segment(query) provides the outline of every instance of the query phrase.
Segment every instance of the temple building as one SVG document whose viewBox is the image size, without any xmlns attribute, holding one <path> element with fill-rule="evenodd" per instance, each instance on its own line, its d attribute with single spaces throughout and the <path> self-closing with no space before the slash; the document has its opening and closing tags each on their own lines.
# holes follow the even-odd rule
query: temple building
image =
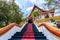
<svg viewBox="0 0 60 40">
<path fill-rule="evenodd" d="M 52 17 L 54 16 L 55 9 L 54 8 L 49 10 L 44 10 L 35 5 L 34 6 L 29 16 L 28 15 L 28 19 L 30 16 L 34 18 L 32 19 L 38 19 L 36 18 L 40 19 Z M 37 17 L 33 17 L 35 16 L 31 14 L 35 11 L 39 12 L 38 13 L 38 16 Z"/>
</svg>

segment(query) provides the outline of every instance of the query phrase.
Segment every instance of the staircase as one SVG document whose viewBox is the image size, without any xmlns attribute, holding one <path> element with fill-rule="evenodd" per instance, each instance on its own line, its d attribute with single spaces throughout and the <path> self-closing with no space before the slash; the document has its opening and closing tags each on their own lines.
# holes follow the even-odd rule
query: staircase
<svg viewBox="0 0 60 40">
<path fill-rule="evenodd" d="M 33 29 L 35 37 L 36 40 L 49 40 L 45 37 L 47 36 L 43 36 L 45 35 L 41 32 L 39 32 L 35 25 L 36 24 L 32 24 Z"/>
<path fill-rule="evenodd" d="M 47 40 L 46 36 L 43 36 L 45 35 L 41 32 L 39 32 L 35 25 L 36 24 L 30 23 L 32 26 L 28 25 L 30 24 L 28 22 L 24 27 L 21 32 L 18 32 L 13 35 L 11 39 L 8 40 L 25 40 L 23 39 L 30 40 L 28 39 L 33 40 Z M 31 30 L 32 31 L 29 31 L 27 30 Z M 32 29 L 30 29 L 30 28 L 31 28 Z"/>
</svg>

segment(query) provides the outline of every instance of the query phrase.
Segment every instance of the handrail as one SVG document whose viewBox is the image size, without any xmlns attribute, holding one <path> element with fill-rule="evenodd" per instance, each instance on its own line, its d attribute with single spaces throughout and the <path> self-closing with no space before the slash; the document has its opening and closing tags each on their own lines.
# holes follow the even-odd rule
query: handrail
<svg viewBox="0 0 60 40">
<path fill-rule="evenodd" d="M 22 22 L 22 23 L 18 25 L 17 23 L 12 23 L 3 28 L 0 28 L 0 36 L 1 36 L 10 30 L 10 29 L 14 27 L 14 26 L 21 27 L 24 25 L 25 21 Z"/>
<path fill-rule="evenodd" d="M 55 20 L 56 19 L 60 19 L 60 16 L 56 16 L 48 18 L 47 18 L 35 20 L 36 23 L 44 22 L 51 19 Z"/>
<path fill-rule="evenodd" d="M 48 28 L 48 32 L 49 31 L 55 35 L 60 38 L 60 29 L 54 27 L 44 22 L 38 26 L 44 26 L 47 30 Z"/>
<path fill-rule="evenodd" d="M 13 24 L 10 24 L 5 27 L 0 29 L 0 36 L 4 34 L 8 31 L 15 26 L 19 27 L 19 25 L 15 23 L 11 23 Z"/>
</svg>

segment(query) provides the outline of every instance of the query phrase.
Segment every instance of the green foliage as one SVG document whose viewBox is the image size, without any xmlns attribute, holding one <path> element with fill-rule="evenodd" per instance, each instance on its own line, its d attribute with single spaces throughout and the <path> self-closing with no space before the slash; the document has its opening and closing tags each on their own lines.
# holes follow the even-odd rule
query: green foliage
<svg viewBox="0 0 60 40">
<path fill-rule="evenodd" d="M 46 1 L 45 6 L 47 6 L 48 9 L 55 8 L 56 9 L 60 9 L 60 0 L 44 0 Z"/>
<path fill-rule="evenodd" d="M 52 19 L 49 20 L 52 22 L 54 22 L 54 20 Z"/>
<path fill-rule="evenodd" d="M 59 20 L 55 20 L 56 25 L 58 23 L 60 23 L 60 18 Z"/>
<path fill-rule="evenodd" d="M 14 15 L 13 20 L 13 22 L 19 23 L 18 24 L 22 22 L 23 19 L 21 14 L 17 13 L 18 14 Z"/>
<path fill-rule="evenodd" d="M 4 28 L 2 27 L 6 26 L 1 23 L 0 24 L 0 28 Z"/>
<path fill-rule="evenodd" d="M 44 4 L 48 7 L 49 10 L 52 3 L 53 0 L 44 0 L 48 3 Z"/>
<path fill-rule="evenodd" d="M 17 24 L 21 23 L 23 19 L 23 15 L 20 8 L 19 7 L 16 3 L 10 4 L 5 3 L 7 2 L 1 1 L 0 2 L 0 23 L 1 21 L 0 26 L 2 27 L 7 25 L 14 22 L 19 23 Z M 4 24 L 5 22 L 5 25 Z"/>
<path fill-rule="evenodd" d="M 31 14 L 35 17 L 37 17 L 39 15 L 38 11 L 35 11 Z"/>
</svg>

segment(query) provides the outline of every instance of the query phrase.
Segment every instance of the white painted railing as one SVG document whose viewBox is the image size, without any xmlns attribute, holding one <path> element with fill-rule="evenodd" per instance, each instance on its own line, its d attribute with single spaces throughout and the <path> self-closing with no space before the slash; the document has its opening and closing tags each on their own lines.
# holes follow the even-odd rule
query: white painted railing
<svg viewBox="0 0 60 40">
<path fill-rule="evenodd" d="M 16 32 L 20 32 L 22 30 L 26 23 L 20 28 L 19 27 L 15 26 L 7 32 L 1 36 L 0 35 L 0 40 L 7 40 L 11 38 Z"/>
<path fill-rule="evenodd" d="M 47 30 L 44 26 L 38 28 L 37 26 L 36 26 L 38 29 L 40 33 L 41 31 L 44 35 L 45 36 L 46 36 L 48 40 L 59 40 L 57 37 Z"/>
</svg>

